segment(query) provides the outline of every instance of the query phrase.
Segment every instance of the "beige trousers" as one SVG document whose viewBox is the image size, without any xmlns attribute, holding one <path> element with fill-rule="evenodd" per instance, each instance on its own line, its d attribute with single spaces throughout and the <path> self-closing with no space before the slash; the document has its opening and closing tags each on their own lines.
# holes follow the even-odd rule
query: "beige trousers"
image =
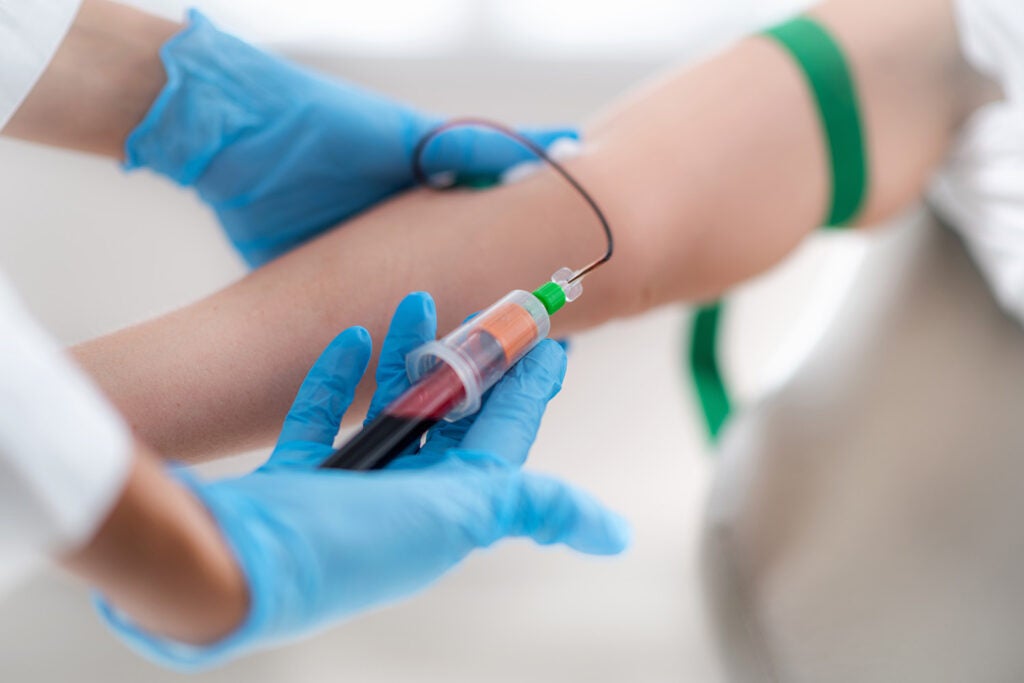
<svg viewBox="0 0 1024 683">
<path fill-rule="evenodd" d="M 999 310 L 958 238 L 928 216 L 883 236 L 864 263 L 838 315 L 797 372 L 777 390 L 736 416 L 722 442 L 720 467 L 709 505 L 702 554 L 710 604 L 730 680 L 832 683 L 1024 681 L 1024 331 Z"/>
</svg>

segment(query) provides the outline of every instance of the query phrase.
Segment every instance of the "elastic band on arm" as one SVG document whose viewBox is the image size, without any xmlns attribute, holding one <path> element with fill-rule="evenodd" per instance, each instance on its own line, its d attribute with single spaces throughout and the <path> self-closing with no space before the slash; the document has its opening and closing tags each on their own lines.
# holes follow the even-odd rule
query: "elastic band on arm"
<svg viewBox="0 0 1024 683">
<path fill-rule="evenodd" d="M 829 155 L 832 180 L 832 193 L 828 213 L 822 224 L 828 227 L 837 228 L 853 222 L 862 209 L 868 187 L 868 163 L 865 139 L 855 83 L 847 61 L 838 43 L 824 27 L 809 17 L 798 17 L 763 33 L 784 48 L 794 59 L 806 78 L 815 100 Z M 716 440 L 734 405 L 723 377 L 717 351 L 722 304 L 716 302 L 699 308 L 692 323 L 689 365 L 707 430 L 712 442 Z"/>
<path fill-rule="evenodd" d="M 764 35 L 773 39 L 791 54 L 801 69 L 814 95 L 830 155 L 832 178 L 832 195 L 829 212 L 822 225 L 831 227 L 842 226 L 853 221 L 860 212 L 867 192 L 868 178 L 867 156 L 855 82 L 846 59 L 838 44 L 827 30 L 817 22 L 807 17 L 798 17 L 784 24 L 767 30 Z"/>
</svg>

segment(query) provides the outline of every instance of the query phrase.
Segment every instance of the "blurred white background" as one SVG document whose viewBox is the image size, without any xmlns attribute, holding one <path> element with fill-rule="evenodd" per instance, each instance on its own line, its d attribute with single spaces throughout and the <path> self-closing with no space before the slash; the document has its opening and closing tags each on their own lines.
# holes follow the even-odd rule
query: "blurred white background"
<svg viewBox="0 0 1024 683">
<path fill-rule="evenodd" d="M 624 513 L 635 526 L 635 545 L 622 559 L 595 560 L 515 542 L 479 554 L 425 595 L 331 630 L 311 640 L 197 677 L 203 681 L 561 681 L 716 681 L 719 673 L 703 616 L 694 556 L 703 500 L 712 466 L 681 365 L 686 310 L 671 307 L 576 338 L 565 391 L 551 408 L 531 466 L 572 479 Z M 639 79 L 668 64 L 692 59 L 803 4 L 796 2 L 668 0 L 589 2 L 582 0 L 377 0 L 367 3 L 314 0 L 213 0 L 195 3 L 225 28 L 306 62 L 444 113 L 489 115 L 514 123 L 579 122 Z M 212 218 L 189 194 L 147 174 L 126 175 L 106 161 L 5 141 L 0 144 L 0 189 L 6 216 L 0 235 L 0 264 L 50 331 L 71 344 L 192 301 L 241 276 L 244 269 L 226 246 Z M 38 576 L 0 605 L 0 681 L 168 681 L 179 677 L 146 664 L 113 640 L 91 613 L 86 592 L 56 575 Z M 861 245 L 849 237 L 810 242 L 791 262 L 739 293 L 727 324 L 730 376 L 746 396 L 758 390 L 779 347 L 798 348 L 812 336 L 862 253 Z M 137 6 L 180 17 L 184 2 L 139 0 Z M 810 321 L 796 339 L 783 340 L 797 319 Z M 256 453 L 219 469 L 239 468 L 262 457 Z"/>
</svg>

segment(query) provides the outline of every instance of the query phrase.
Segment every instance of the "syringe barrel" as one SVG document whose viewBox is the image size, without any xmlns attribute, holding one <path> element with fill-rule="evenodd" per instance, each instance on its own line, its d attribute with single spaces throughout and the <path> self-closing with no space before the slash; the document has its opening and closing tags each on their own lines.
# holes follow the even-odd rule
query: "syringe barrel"
<svg viewBox="0 0 1024 683">
<path fill-rule="evenodd" d="M 320 467 L 356 470 L 368 470 L 382 468 L 416 444 L 429 429 L 442 419 L 455 421 L 478 410 L 484 393 L 510 368 L 548 335 L 550 328 L 549 312 L 539 298 L 532 293 L 516 290 L 442 339 L 430 342 L 411 352 L 407 358 L 407 369 L 413 384 L 352 438 L 330 456 Z"/>
<path fill-rule="evenodd" d="M 537 297 L 523 290 L 515 290 L 443 338 L 426 344 L 413 351 L 407 358 L 407 371 L 414 384 L 443 363 L 457 376 L 464 388 L 464 397 L 443 417 L 451 422 L 478 411 L 484 393 L 489 389 L 517 362 L 550 333 L 550 317 L 545 307 Z"/>
</svg>

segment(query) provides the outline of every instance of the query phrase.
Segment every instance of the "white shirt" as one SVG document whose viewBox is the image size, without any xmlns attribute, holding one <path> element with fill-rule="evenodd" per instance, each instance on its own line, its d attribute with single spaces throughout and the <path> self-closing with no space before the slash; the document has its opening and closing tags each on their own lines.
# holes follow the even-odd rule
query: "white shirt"
<svg viewBox="0 0 1024 683">
<path fill-rule="evenodd" d="M 128 430 L 115 411 L 62 350 L 29 316 L 4 278 L 0 274 L 0 590 L 40 558 L 86 541 L 105 517 L 122 489 L 130 465 L 131 443 Z M 41 75 L 74 17 L 78 3 L 71 0 L 0 0 L 0 127 L 5 124 Z"/>
<path fill-rule="evenodd" d="M 79 0 L 0 0 L 0 130 L 4 126 L 30 91 L 45 69 L 71 24 L 78 9 Z"/>
<path fill-rule="evenodd" d="M 977 69 L 1001 84 L 1005 98 L 980 110 L 964 129 L 945 166 L 936 177 L 930 193 L 933 205 L 963 236 L 968 247 L 1004 309 L 1024 322 L 1024 4 L 1019 0 L 957 0 L 956 5 L 957 19 L 966 56 Z"/>
</svg>

